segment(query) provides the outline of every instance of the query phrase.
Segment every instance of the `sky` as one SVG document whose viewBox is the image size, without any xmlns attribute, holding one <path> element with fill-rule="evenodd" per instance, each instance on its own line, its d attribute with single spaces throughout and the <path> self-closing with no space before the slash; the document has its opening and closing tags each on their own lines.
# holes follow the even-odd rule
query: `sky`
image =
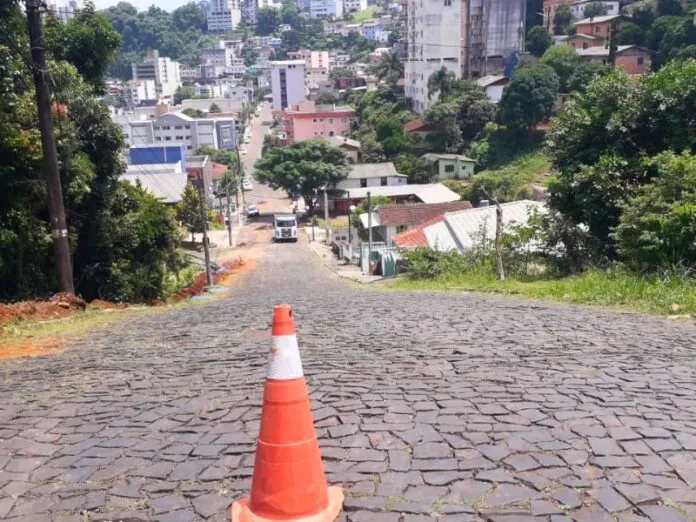
<svg viewBox="0 0 696 522">
<path fill-rule="evenodd" d="M 145 10 L 154 4 L 154 5 L 167 11 L 171 11 L 189 2 L 191 0 L 124 0 L 127 1 L 139 10 Z M 116 4 L 121 0 L 93 0 L 98 9 L 102 9 Z"/>
</svg>

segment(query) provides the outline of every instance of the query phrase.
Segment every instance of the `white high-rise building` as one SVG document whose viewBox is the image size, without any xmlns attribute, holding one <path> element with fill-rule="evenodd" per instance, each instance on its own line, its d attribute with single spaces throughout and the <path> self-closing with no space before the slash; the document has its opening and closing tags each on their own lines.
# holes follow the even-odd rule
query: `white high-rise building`
<svg viewBox="0 0 696 522">
<path fill-rule="evenodd" d="M 313 18 L 326 18 L 330 17 L 339 18 L 343 17 L 344 0 L 310 0 L 310 16 Z"/>
<path fill-rule="evenodd" d="M 476 78 L 502 72 L 513 53 L 523 51 L 526 0 L 408 0 L 407 40 L 408 44 L 408 56 L 405 66 L 405 94 L 412 102 L 414 111 L 422 113 L 437 97 L 428 98 L 428 80 L 431 75 L 443 67 L 453 72 L 457 78 Z"/>
<path fill-rule="evenodd" d="M 242 20 L 246 23 L 251 25 L 256 24 L 257 20 L 256 17 L 258 6 L 258 0 L 241 0 L 241 14 Z"/>
<path fill-rule="evenodd" d="M 180 74 L 180 66 L 179 62 L 174 61 L 167 57 L 160 57 L 158 50 L 151 50 L 141 63 L 132 63 L 133 80 L 154 80 L 156 92 L 158 99 L 170 99 L 178 88 L 182 85 Z"/>
<path fill-rule="evenodd" d="M 366 0 L 344 0 L 344 11 L 347 15 L 347 13 L 351 13 L 363 11 L 367 9 L 368 5 Z"/>
<path fill-rule="evenodd" d="M 48 4 L 48 10 L 54 14 L 56 18 L 66 23 L 76 15 L 76 13 L 80 8 L 79 2 L 76 0 L 68 0 L 67 2 L 60 4 L 57 2 L 52 2 Z"/>
<path fill-rule="evenodd" d="M 129 80 L 126 85 L 126 101 L 130 107 L 137 107 L 143 102 L 157 99 L 157 94 L 155 82 L 154 80 Z"/>
<path fill-rule="evenodd" d="M 286 61 L 277 61 L 271 62 L 272 67 L 271 76 L 271 84 L 273 99 L 273 110 L 278 111 L 282 111 L 291 105 L 296 104 L 305 100 L 305 60 L 288 60 Z"/>
<path fill-rule="evenodd" d="M 241 9 L 240 0 L 210 0 L 210 4 L 207 16 L 208 32 L 215 33 L 224 33 L 234 30 L 239 24 L 241 20 Z"/>
</svg>

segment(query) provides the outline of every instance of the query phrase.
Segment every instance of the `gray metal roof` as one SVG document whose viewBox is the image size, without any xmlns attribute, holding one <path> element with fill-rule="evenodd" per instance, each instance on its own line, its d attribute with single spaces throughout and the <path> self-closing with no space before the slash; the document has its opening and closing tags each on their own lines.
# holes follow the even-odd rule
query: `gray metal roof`
<svg viewBox="0 0 696 522">
<path fill-rule="evenodd" d="M 187 183 L 187 173 L 179 172 L 171 165 L 168 171 L 159 171 L 152 169 L 153 165 L 139 165 L 135 166 L 129 166 L 128 171 L 119 178 L 135 185 L 139 182 L 143 189 L 149 192 L 157 198 L 166 203 L 176 203 L 180 202 Z"/>
<path fill-rule="evenodd" d="M 408 177 L 405 175 L 399 174 L 396 170 L 393 163 L 389 162 L 383 163 L 366 163 L 353 165 L 351 170 L 346 179 L 363 179 L 387 177 Z"/>
</svg>

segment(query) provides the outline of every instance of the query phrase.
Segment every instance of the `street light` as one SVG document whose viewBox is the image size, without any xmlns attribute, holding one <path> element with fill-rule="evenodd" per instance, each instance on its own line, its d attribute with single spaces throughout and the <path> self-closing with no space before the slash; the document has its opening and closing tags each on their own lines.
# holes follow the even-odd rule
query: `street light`
<svg viewBox="0 0 696 522">
<path fill-rule="evenodd" d="M 352 248 L 352 228 L 351 224 L 352 216 L 355 210 L 356 210 L 356 206 L 355 205 L 351 205 L 350 207 L 349 205 L 348 224 L 349 240 L 349 244 Z"/>
</svg>

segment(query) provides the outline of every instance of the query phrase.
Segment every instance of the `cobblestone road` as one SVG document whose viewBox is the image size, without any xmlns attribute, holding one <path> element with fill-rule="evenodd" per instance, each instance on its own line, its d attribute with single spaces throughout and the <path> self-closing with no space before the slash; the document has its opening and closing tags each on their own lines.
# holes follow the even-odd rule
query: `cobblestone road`
<svg viewBox="0 0 696 522">
<path fill-rule="evenodd" d="M 4 376 L 0 393 L 0 519 L 15 521 L 156 520 L 160 521 L 223 520 L 226 505 L 249 489 L 269 335 L 271 305 L 285 301 L 294 304 L 300 343 L 328 478 L 348 490 L 343 522 L 493 521 L 602 522 L 606 520 L 670 522 L 696 519 L 696 328 L 639 316 L 470 295 L 407 294 L 367 291 L 343 285 L 326 277 L 304 244 L 293 245 L 271 245 L 256 271 L 248 273 L 228 298 L 114 326 L 56 356 L 1 363 Z"/>
</svg>

